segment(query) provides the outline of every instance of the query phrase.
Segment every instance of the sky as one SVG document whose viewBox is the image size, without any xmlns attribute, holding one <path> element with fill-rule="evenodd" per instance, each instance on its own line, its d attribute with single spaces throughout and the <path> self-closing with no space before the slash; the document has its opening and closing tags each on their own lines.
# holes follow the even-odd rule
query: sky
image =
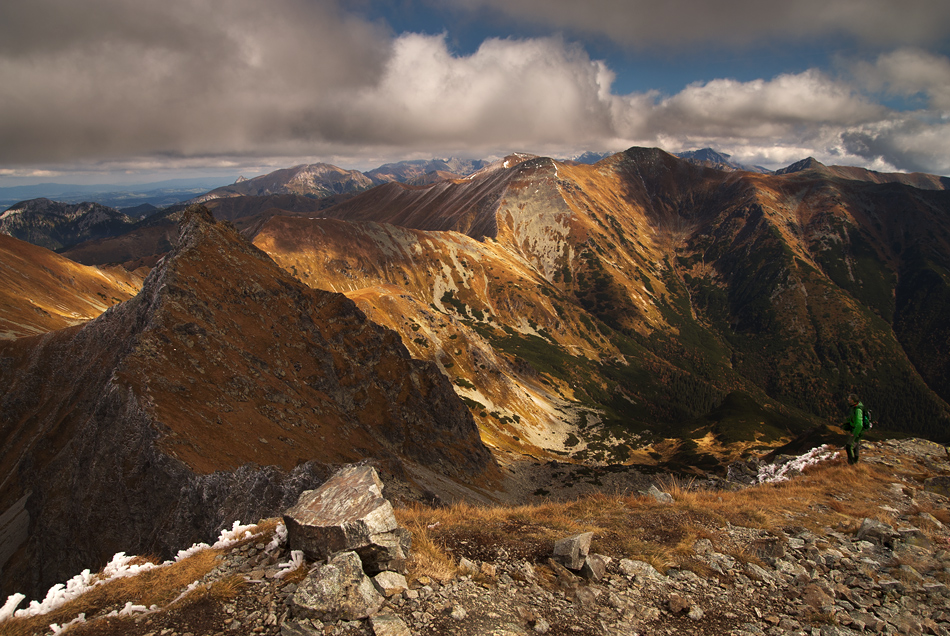
<svg viewBox="0 0 950 636">
<path fill-rule="evenodd" d="M 645 145 L 675 152 L 711 147 L 742 163 L 779 168 L 811 155 L 826 164 L 862 166 L 881 171 L 918 171 L 950 176 L 950 3 L 945 0 L 663 0 L 205 0 L 4 0 L 0 5 L 0 186 L 40 183 L 123 183 L 216 175 L 255 175 L 302 163 L 324 162 L 364 171 L 392 161 L 440 157 L 493 158 L 520 151 L 559 158 Z"/>
</svg>

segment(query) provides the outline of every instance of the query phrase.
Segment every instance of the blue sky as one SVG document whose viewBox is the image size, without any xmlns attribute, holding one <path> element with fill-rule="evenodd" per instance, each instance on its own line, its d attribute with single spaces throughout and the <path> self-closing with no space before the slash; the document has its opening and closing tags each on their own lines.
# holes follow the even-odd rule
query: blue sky
<svg viewBox="0 0 950 636">
<path fill-rule="evenodd" d="M 561 157 L 592 151 L 618 151 L 634 145 L 657 146 L 673 152 L 711 146 L 742 162 L 778 168 L 810 155 L 829 164 L 860 165 L 883 171 L 950 172 L 950 3 L 942 0 L 796 0 L 779 3 L 755 1 L 635 0 L 352 0 L 167 0 L 159 4 L 124 0 L 6 0 L 0 12 L 0 186 L 42 182 L 116 183 L 211 175 L 254 175 L 300 163 L 324 161 L 348 168 L 367 169 L 399 159 L 456 156 L 487 158 L 518 151 Z"/>
</svg>

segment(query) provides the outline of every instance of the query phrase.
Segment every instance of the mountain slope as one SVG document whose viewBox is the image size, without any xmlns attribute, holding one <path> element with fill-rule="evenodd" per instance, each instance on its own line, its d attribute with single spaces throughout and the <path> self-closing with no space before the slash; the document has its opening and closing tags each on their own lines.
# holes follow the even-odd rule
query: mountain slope
<svg viewBox="0 0 950 636">
<path fill-rule="evenodd" d="M 324 214 L 363 227 L 370 220 L 428 231 L 458 231 L 481 241 L 494 260 L 482 256 L 453 260 L 434 236 L 416 237 L 418 256 L 394 258 L 372 238 L 320 240 L 309 250 L 299 246 L 284 254 L 278 235 L 259 244 L 311 286 L 329 285 L 367 303 L 403 288 L 421 308 L 435 309 L 434 320 L 453 315 L 507 363 L 496 368 L 522 386 L 547 382 L 575 411 L 563 417 L 542 407 L 529 414 L 516 402 L 482 389 L 491 383 L 474 375 L 462 376 L 461 394 L 491 396 L 499 420 L 514 413 L 544 429 L 544 422 L 573 421 L 574 430 L 561 429 L 561 442 L 572 433 L 587 452 L 574 458 L 616 460 L 641 447 L 664 456 L 662 437 L 693 439 L 684 447 L 707 451 L 725 439 L 767 444 L 839 415 L 846 394 L 858 391 L 887 428 L 946 437 L 950 421 L 944 327 L 938 308 L 925 308 L 923 299 L 933 294 L 944 303 L 950 248 L 950 199 L 945 192 L 851 180 L 810 170 L 771 175 L 720 171 L 692 164 L 656 149 L 632 149 L 589 166 L 516 155 L 464 179 L 421 188 L 390 183 L 356 196 Z M 728 398 L 771 414 L 757 431 L 742 417 L 710 427 L 703 418 Z M 431 273 L 422 285 L 414 275 L 421 268 L 455 280 L 450 298 Z M 498 311 L 506 287 L 519 290 L 516 311 Z M 399 328 L 406 343 L 420 338 L 408 320 Z M 497 269 L 484 277 L 477 264 L 484 260 Z M 510 444 L 521 434 L 509 423 Z M 595 451 L 612 445 L 616 452 L 603 455 Z M 452 351 L 443 341 L 432 351 Z M 594 421 L 596 433 L 581 428 Z M 398 302 L 400 312 L 414 303 Z M 470 403 L 476 414 L 488 411 Z"/>
<path fill-rule="evenodd" d="M 57 250 L 89 240 L 110 236 L 115 236 L 131 229 L 135 221 L 117 210 L 95 203 L 66 204 L 41 198 L 18 203 L 0 214 L 0 233 L 52 250 Z"/>
<path fill-rule="evenodd" d="M 214 224 L 207 211 L 187 211 L 177 246 L 150 274 L 140 294 L 83 326 L 0 344 L 0 379 L 5 390 L 0 403 L 0 509 L 27 510 L 12 536 L 23 538 L 3 554 L 3 587 L 34 590 L 102 561 L 119 549 L 161 552 L 208 537 L 229 520 L 278 510 L 337 463 L 375 458 L 385 471 L 411 483 L 415 462 L 445 479 L 486 486 L 495 471 L 489 454 L 480 441 L 472 417 L 436 367 L 410 358 L 394 333 L 370 322 L 342 295 L 306 289 L 225 224 Z"/>
<path fill-rule="evenodd" d="M 83 266 L 47 250 L 5 235 L 0 235 L 0 339 L 15 338 L 59 329 L 94 318 L 111 306 L 134 296 L 141 287 L 143 279 L 122 269 L 104 270 Z"/>
</svg>

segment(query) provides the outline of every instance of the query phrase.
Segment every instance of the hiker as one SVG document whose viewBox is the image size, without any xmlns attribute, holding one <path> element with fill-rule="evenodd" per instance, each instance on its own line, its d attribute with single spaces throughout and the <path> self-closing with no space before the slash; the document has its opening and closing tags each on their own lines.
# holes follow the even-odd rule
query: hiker
<svg viewBox="0 0 950 636">
<path fill-rule="evenodd" d="M 864 429 L 864 407 L 855 394 L 850 394 L 848 400 L 850 411 L 849 417 L 841 427 L 851 435 L 845 446 L 849 464 L 856 464 L 859 459 L 859 447 L 860 439 Z"/>
</svg>

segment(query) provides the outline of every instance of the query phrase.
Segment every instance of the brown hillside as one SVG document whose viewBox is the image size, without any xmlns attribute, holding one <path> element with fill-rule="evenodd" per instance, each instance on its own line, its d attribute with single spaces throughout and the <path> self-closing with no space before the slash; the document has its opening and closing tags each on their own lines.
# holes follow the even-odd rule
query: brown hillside
<svg viewBox="0 0 950 636">
<path fill-rule="evenodd" d="M 0 339 L 13 338 L 39 334 L 77 324 L 96 317 L 109 307 L 135 295 L 141 287 L 142 279 L 137 275 L 118 268 L 103 269 L 83 266 L 43 248 L 0 234 L 0 335 Z"/>
</svg>

